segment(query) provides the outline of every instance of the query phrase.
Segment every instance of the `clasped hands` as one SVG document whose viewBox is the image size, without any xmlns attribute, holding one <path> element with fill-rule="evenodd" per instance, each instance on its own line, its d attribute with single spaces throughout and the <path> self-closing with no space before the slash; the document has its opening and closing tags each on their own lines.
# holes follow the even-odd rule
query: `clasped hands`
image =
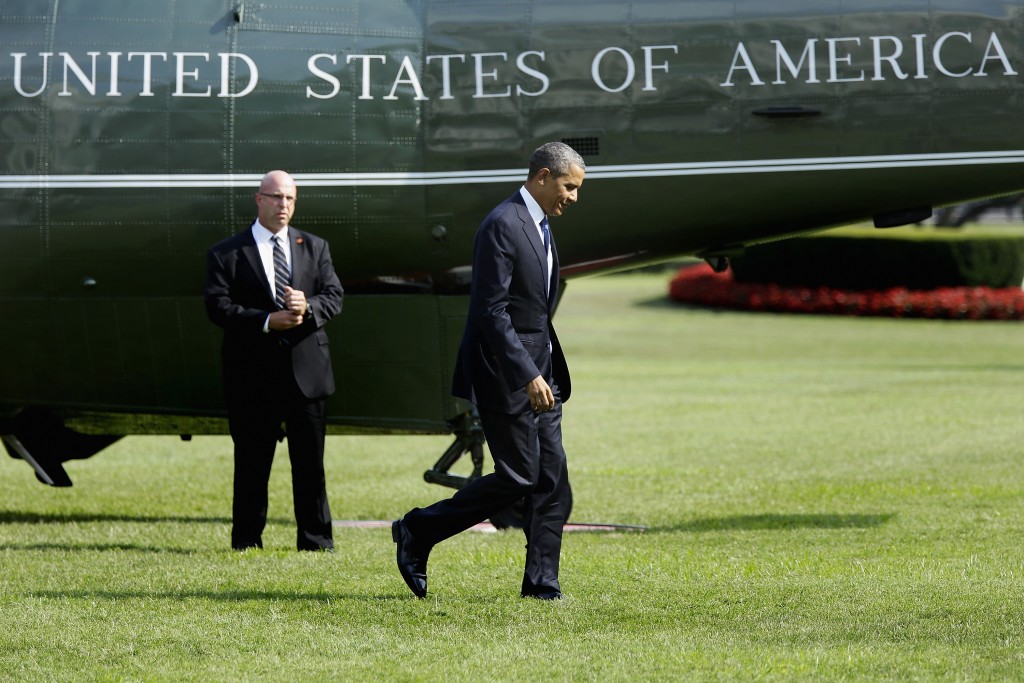
<svg viewBox="0 0 1024 683">
<path fill-rule="evenodd" d="M 270 329 L 279 331 L 291 329 L 302 324 L 305 316 L 310 312 L 304 292 L 285 286 L 285 308 L 271 313 L 268 325 Z"/>
</svg>

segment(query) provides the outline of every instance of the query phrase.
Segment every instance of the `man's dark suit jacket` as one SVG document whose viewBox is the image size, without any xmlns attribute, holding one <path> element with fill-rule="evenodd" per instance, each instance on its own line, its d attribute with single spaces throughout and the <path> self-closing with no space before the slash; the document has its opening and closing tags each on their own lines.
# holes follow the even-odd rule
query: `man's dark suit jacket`
<svg viewBox="0 0 1024 683">
<path fill-rule="evenodd" d="M 543 376 L 563 403 L 569 399 L 571 387 L 567 365 L 550 319 L 558 294 L 558 259 L 552 238 L 553 261 L 549 293 L 545 292 L 544 279 L 546 256 L 540 234 L 518 190 L 514 195 L 497 206 L 485 219 L 478 230 L 474 245 L 474 274 L 467 322 L 456 363 L 452 393 L 486 409 L 511 415 L 528 412 L 532 409 L 524 386 L 539 375 Z"/>
<path fill-rule="evenodd" d="M 259 369 L 283 352 L 290 352 L 292 369 L 297 386 L 307 399 L 320 399 L 331 395 L 335 389 L 327 335 L 322 326 L 342 309 L 343 291 L 333 267 L 328 245 L 323 239 L 290 227 L 292 287 L 305 293 L 309 309 L 302 326 L 281 332 L 262 332 L 269 312 L 276 310 L 273 291 L 267 277 L 250 228 L 213 246 L 208 253 L 207 280 L 205 296 L 207 312 L 211 321 L 224 329 L 222 353 L 226 385 L 229 391 L 251 392 L 258 395 L 266 392 L 266 374 Z"/>
</svg>

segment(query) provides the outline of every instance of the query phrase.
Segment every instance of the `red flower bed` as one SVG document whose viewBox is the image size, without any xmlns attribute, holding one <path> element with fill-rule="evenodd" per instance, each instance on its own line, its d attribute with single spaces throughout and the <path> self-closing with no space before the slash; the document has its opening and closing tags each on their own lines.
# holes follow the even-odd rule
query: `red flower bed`
<svg viewBox="0 0 1024 683">
<path fill-rule="evenodd" d="M 923 291 L 895 288 L 882 291 L 855 291 L 826 288 L 781 287 L 773 284 L 739 283 L 734 281 L 731 272 L 715 273 L 705 264 L 682 268 L 670 283 L 669 294 L 672 299 L 687 304 L 752 311 L 846 315 L 984 320 L 1024 320 L 1024 290 L 1019 288 L 953 287 Z"/>
</svg>

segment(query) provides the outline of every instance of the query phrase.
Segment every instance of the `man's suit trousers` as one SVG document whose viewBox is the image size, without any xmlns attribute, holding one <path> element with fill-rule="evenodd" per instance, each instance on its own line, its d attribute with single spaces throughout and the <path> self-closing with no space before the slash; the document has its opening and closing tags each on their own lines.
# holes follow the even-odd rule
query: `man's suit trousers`
<svg viewBox="0 0 1024 683">
<path fill-rule="evenodd" d="M 228 401 L 230 430 L 234 443 L 234 478 L 232 544 L 233 548 L 262 547 L 262 533 L 267 522 L 268 499 L 268 483 L 275 451 L 284 425 L 292 471 L 293 506 L 297 527 L 297 548 L 301 550 L 331 549 L 334 545 L 324 470 L 325 404 L 324 399 L 309 399 L 302 395 L 290 372 L 278 367 L 276 372 L 268 372 L 268 391 L 255 393 L 229 391 Z"/>
<path fill-rule="evenodd" d="M 481 423 L 494 461 L 495 471 L 471 482 L 452 497 L 425 508 L 412 511 L 403 519 L 417 541 L 431 546 L 473 526 L 522 499 L 524 503 L 524 530 L 527 542 L 527 552 L 522 591 L 524 595 L 560 590 L 558 579 L 559 561 L 563 527 L 571 512 L 572 498 L 561 434 L 562 404 L 557 400 L 554 410 L 537 413 L 531 412 L 511 415 L 479 409 Z"/>
</svg>

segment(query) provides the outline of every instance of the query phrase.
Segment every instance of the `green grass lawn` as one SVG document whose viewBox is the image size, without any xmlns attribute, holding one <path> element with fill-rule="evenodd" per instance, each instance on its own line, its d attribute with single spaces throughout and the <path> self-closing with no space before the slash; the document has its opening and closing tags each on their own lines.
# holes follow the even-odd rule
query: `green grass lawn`
<svg viewBox="0 0 1024 683">
<path fill-rule="evenodd" d="M 417 601 L 397 576 L 389 529 L 336 529 L 336 554 L 295 553 L 287 458 L 279 454 L 272 481 L 267 550 L 238 554 L 229 550 L 230 442 L 229 438 L 128 437 L 91 460 L 67 464 L 76 487 L 62 491 L 39 486 L 25 463 L 0 458 L 0 680 L 254 680 L 540 681 L 726 680 L 829 681 L 888 680 L 1012 681 L 1024 679 L 1024 333 L 1022 324 L 781 316 L 716 312 L 671 305 L 665 298 L 669 274 L 640 274 L 571 281 L 557 319 L 573 374 L 574 396 L 565 408 L 565 437 L 575 495 L 574 520 L 645 525 L 645 533 L 567 533 L 563 551 L 563 602 L 521 601 L 522 533 L 463 534 L 437 547 L 430 559 L 430 597 Z M 330 437 L 327 464 L 332 507 L 336 519 L 389 519 L 448 494 L 420 476 L 450 442 L 446 437 L 362 437 Z"/>
</svg>

